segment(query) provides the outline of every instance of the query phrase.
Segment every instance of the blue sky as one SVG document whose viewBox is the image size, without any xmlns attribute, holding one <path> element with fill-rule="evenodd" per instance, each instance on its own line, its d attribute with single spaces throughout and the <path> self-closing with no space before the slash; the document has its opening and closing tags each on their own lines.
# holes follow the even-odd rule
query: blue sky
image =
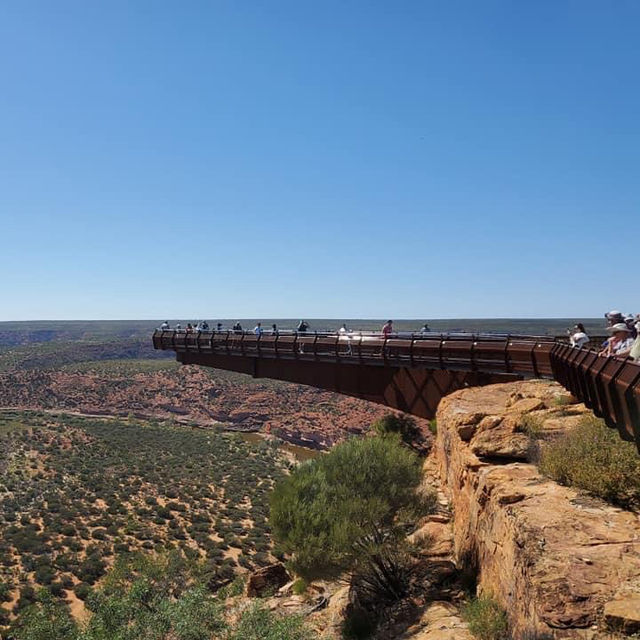
<svg viewBox="0 0 640 640">
<path fill-rule="evenodd" d="M 636 278 L 640 233 L 640 37 L 640 2 L 568 1 L 271 1 L 221 2 L 10 0 L 0 3 L 0 267 L 3 277 L 0 320 L 192 317 L 589 317 L 613 308 L 640 312 Z"/>
</svg>

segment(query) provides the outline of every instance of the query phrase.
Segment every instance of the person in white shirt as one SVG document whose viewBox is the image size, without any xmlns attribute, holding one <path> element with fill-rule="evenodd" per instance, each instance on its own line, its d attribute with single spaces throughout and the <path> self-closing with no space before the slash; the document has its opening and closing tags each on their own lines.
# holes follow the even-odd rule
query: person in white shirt
<svg viewBox="0 0 640 640">
<path fill-rule="evenodd" d="M 584 328 L 583 324 L 579 323 L 574 326 L 572 333 L 570 337 L 570 341 L 571 345 L 580 348 L 584 347 L 590 340 Z"/>
<path fill-rule="evenodd" d="M 346 339 L 347 343 L 347 350 L 345 355 L 352 355 L 351 337 L 350 332 L 347 328 L 346 324 L 343 324 L 338 331 L 339 337 Z"/>
<path fill-rule="evenodd" d="M 260 322 L 258 322 L 254 329 L 254 334 L 258 336 L 260 336 L 263 334 L 263 330 Z"/>
<path fill-rule="evenodd" d="M 170 330 L 170 326 L 167 320 L 161 324 L 160 329 L 162 331 L 168 331 Z"/>
</svg>

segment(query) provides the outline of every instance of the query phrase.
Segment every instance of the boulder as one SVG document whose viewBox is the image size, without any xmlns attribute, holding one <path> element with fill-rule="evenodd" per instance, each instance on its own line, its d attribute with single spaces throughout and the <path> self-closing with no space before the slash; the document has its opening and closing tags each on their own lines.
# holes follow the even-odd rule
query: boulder
<svg viewBox="0 0 640 640">
<path fill-rule="evenodd" d="M 640 632 L 640 594 L 625 597 L 607 602 L 604 607 L 604 619 L 609 629 L 627 634 L 631 634 Z"/>
<path fill-rule="evenodd" d="M 278 562 L 261 568 L 250 574 L 247 583 L 246 593 L 248 597 L 262 597 L 275 594 L 278 590 L 290 581 L 291 577 L 282 563 Z"/>
</svg>

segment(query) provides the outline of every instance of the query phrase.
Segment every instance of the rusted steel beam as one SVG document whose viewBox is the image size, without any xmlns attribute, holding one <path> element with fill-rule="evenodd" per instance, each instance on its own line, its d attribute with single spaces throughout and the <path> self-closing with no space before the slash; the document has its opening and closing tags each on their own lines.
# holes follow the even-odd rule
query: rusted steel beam
<svg viewBox="0 0 640 640">
<path fill-rule="evenodd" d="M 518 380 L 520 376 L 505 374 L 464 371 L 450 371 L 411 367 L 372 366 L 367 364 L 321 361 L 315 360 L 312 353 L 308 359 L 305 352 L 299 358 L 279 359 L 254 356 L 242 357 L 224 354 L 202 354 L 184 351 L 177 354 L 177 360 L 183 364 L 201 365 L 248 374 L 257 378 L 269 378 L 307 385 L 371 401 L 424 418 L 434 418 L 440 398 L 455 390 L 472 386 L 483 386 L 488 384 Z"/>
</svg>

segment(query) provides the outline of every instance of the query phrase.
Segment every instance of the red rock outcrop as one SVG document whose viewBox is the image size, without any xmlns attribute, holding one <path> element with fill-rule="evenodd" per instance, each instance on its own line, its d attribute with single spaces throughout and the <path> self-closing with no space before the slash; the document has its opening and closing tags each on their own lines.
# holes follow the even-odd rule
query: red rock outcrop
<svg viewBox="0 0 640 640">
<path fill-rule="evenodd" d="M 296 444 L 317 448 L 328 448 L 349 435 L 364 433 L 374 421 L 389 411 L 384 407 L 356 399 L 303 386 L 266 380 L 254 380 L 247 376 L 207 370 L 197 367 L 181 367 L 176 369 L 127 374 L 96 370 L 78 371 L 52 370 L 30 370 L 0 373 L 0 407 L 68 411 L 91 415 L 135 416 L 141 418 L 173 419 L 178 422 L 209 426 L 222 423 L 222 427 L 242 431 L 264 431 Z"/>
<path fill-rule="evenodd" d="M 471 563 L 477 568 L 478 588 L 481 593 L 492 594 L 507 611 L 515 638 L 611 638 L 605 627 L 615 624 L 626 631 L 634 628 L 636 605 L 640 596 L 640 520 L 637 514 L 621 510 L 542 477 L 535 465 L 526 462 L 529 439 L 521 430 L 524 414 L 534 414 L 544 430 L 558 431 L 571 426 L 586 409 L 581 405 L 566 407 L 556 399 L 564 393 L 557 384 L 538 381 L 505 384 L 457 391 L 443 400 L 438 411 L 438 433 L 434 452 L 445 491 L 453 510 L 454 554 L 459 563 Z"/>
<path fill-rule="evenodd" d="M 291 577 L 282 563 L 279 562 L 263 567 L 250 574 L 247 581 L 246 594 L 249 597 L 262 597 L 267 594 L 272 595 L 289 582 Z"/>
</svg>

